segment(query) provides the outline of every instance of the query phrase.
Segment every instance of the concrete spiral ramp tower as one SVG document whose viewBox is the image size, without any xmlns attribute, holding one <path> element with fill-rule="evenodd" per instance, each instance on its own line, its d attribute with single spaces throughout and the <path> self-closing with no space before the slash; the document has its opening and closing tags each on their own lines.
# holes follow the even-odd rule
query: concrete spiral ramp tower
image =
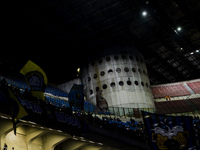
<svg viewBox="0 0 200 150">
<path fill-rule="evenodd" d="M 96 98 L 98 91 L 102 90 L 102 96 L 107 102 L 109 107 L 113 107 L 136 108 L 155 108 L 153 100 L 151 88 L 147 70 L 146 66 L 144 62 L 144 57 L 139 53 L 135 47 L 121 44 L 117 45 L 119 44 L 106 47 L 101 53 L 94 57 L 88 59 L 88 64 L 81 68 L 81 77 L 82 81 L 85 86 L 85 90 L 86 96 L 87 101 L 95 105 L 96 105 Z"/>
</svg>

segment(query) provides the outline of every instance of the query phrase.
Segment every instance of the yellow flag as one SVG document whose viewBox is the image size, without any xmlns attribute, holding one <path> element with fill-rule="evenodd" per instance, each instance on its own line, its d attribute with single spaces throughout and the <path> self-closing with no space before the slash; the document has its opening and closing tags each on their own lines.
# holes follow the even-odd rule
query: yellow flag
<svg viewBox="0 0 200 150">
<path fill-rule="evenodd" d="M 13 93 L 10 89 L 8 89 L 8 93 L 10 102 L 11 114 L 13 123 L 14 133 L 16 136 L 16 124 L 18 123 L 19 119 L 20 119 L 28 115 L 28 114 L 21 104 L 18 99 Z"/>
<path fill-rule="evenodd" d="M 36 97 L 40 99 L 45 100 L 44 93 L 47 85 L 48 79 L 47 81 L 47 77 L 44 71 L 37 65 L 30 60 L 29 60 L 21 70 L 20 73 L 22 73 L 25 77 L 27 81 L 31 88 L 31 90 L 32 96 Z"/>
</svg>

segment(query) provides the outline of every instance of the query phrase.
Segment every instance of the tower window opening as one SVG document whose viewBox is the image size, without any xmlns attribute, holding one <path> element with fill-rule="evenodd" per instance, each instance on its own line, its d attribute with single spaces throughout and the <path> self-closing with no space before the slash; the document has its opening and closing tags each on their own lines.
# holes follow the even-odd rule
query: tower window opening
<svg viewBox="0 0 200 150">
<path fill-rule="evenodd" d="M 130 60 L 133 60 L 133 56 L 129 56 Z"/>
<path fill-rule="evenodd" d="M 102 61 L 104 60 L 100 59 L 99 58 L 98 63 L 102 63 Z"/>
<path fill-rule="evenodd" d="M 101 71 L 100 75 L 103 76 L 105 75 L 105 72 L 103 71 Z"/>
<path fill-rule="evenodd" d="M 107 85 L 105 84 L 101 87 L 104 89 L 108 88 L 107 87 Z"/>
<path fill-rule="evenodd" d="M 93 90 L 90 90 L 90 95 L 92 95 L 93 94 Z"/>
<path fill-rule="evenodd" d="M 99 87 L 96 87 L 96 92 L 98 92 L 99 91 Z"/>
<path fill-rule="evenodd" d="M 110 85 L 111 87 L 115 87 L 115 83 L 113 81 Z"/>
<path fill-rule="evenodd" d="M 116 70 L 117 73 L 120 73 L 121 71 L 120 67 L 119 69 L 118 67 Z"/>
<path fill-rule="evenodd" d="M 118 56 L 114 56 L 114 59 L 117 60 L 120 58 Z"/>
<path fill-rule="evenodd" d="M 124 84 L 123 81 L 120 81 L 119 84 L 121 86 L 125 85 Z"/>
<path fill-rule="evenodd" d="M 108 75 L 109 73 L 111 75 L 113 72 L 112 68 L 111 70 L 110 68 L 108 71 Z"/>
<path fill-rule="evenodd" d="M 133 70 L 131 71 L 136 72 L 136 69 L 134 68 L 131 69 Z"/>
<path fill-rule="evenodd" d="M 127 84 L 130 85 L 133 83 L 131 81 L 127 81 Z"/>
<path fill-rule="evenodd" d="M 97 78 L 97 74 L 94 74 L 94 79 L 96 79 Z"/>
<path fill-rule="evenodd" d="M 126 66 L 124 69 L 125 72 L 129 72 L 129 70 Z"/>
<path fill-rule="evenodd" d="M 110 57 L 106 57 L 106 61 L 110 61 Z"/>
</svg>

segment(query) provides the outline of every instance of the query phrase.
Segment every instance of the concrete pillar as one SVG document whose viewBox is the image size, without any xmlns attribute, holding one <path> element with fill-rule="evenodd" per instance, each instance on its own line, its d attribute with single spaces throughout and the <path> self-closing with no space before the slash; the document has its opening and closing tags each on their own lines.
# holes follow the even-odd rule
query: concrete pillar
<svg viewBox="0 0 200 150">
<path fill-rule="evenodd" d="M 5 138 L 8 133 L 13 130 L 13 126 L 12 121 L 8 118 L 4 117 L 6 118 L 0 118 L 0 149 L 2 149 L 4 145 L 5 142 L 6 144 Z"/>
<path fill-rule="evenodd" d="M 44 130 L 39 130 L 36 128 L 29 127 L 27 128 L 27 132 L 26 141 L 28 146 L 28 150 L 31 150 L 33 146 L 32 142 L 46 133 L 48 132 Z M 36 150 L 35 146 L 33 150 Z M 40 148 L 42 147 L 38 148 L 38 149 L 42 149 Z M 39 145 L 42 145 L 42 141 L 41 144 Z"/>
<path fill-rule="evenodd" d="M 70 136 L 66 136 L 59 134 L 47 133 L 49 134 L 45 134 L 43 137 L 43 150 L 54 150 L 55 146 L 61 143 L 70 138 L 72 137 Z"/>
</svg>

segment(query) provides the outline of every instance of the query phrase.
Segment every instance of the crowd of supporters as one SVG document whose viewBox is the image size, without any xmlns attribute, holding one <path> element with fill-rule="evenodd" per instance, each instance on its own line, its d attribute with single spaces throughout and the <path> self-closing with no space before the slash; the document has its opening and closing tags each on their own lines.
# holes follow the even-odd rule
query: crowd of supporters
<svg viewBox="0 0 200 150">
<path fill-rule="evenodd" d="M 2 80 L 0 84 L 0 89 L 2 90 L 6 87 L 8 87 L 12 89 L 15 94 L 29 101 L 45 106 L 50 107 L 54 110 L 57 111 L 62 112 L 75 117 L 81 120 L 85 120 L 88 124 L 99 128 L 111 131 L 120 135 L 122 135 L 131 138 L 135 140 L 145 141 L 147 138 L 145 132 L 145 127 L 143 122 L 139 121 L 140 122 L 133 120 L 135 119 L 130 118 L 130 121 L 122 121 L 119 117 L 111 115 L 105 115 L 101 118 L 96 115 L 89 112 L 87 112 L 79 110 L 72 110 L 74 109 L 69 107 L 63 106 L 57 106 L 47 101 L 43 101 L 39 99 L 32 97 L 31 92 L 27 89 L 22 93 L 19 88 L 13 87 L 12 86 L 7 84 L 5 80 Z M 194 121 L 193 121 L 195 136 L 198 145 L 200 145 L 199 141 L 200 129 L 200 121 L 199 117 L 194 117 Z M 89 132 L 89 128 L 86 128 L 84 131 Z"/>
</svg>

